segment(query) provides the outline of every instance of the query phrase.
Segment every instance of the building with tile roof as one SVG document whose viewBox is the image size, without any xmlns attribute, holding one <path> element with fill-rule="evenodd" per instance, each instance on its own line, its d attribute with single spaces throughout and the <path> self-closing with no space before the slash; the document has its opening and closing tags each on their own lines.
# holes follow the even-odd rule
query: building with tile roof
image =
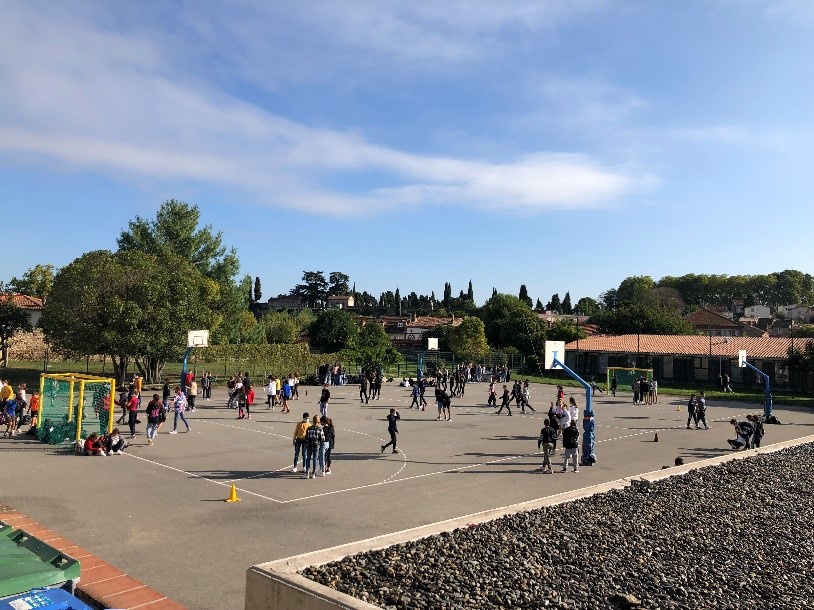
<svg viewBox="0 0 814 610">
<path fill-rule="evenodd" d="M 631 334 L 626 335 L 596 335 L 566 344 L 566 364 L 582 375 L 604 378 L 608 367 L 626 367 L 653 368 L 655 379 L 684 384 L 697 384 L 708 387 L 716 387 L 719 375 L 728 374 L 734 385 L 757 388 L 760 384 L 751 370 L 737 367 L 739 349 L 745 349 L 751 364 L 764 371 L 781 389 L 789 383 L 789 373 L 785 363 L 792 344 L 798 351 L 814 339 L 763 336 L 759 337 L 731 337 L 695 335 L 669 335 Z"/>
<path fill-rule="evenodd" d="M 767 334 L 764 330 L 735 321 L 711 308 L 701 308 L 684 317 L 690 323 L 695 331 L 699 334 L 728 337 L 745 336 L 762 336 Z"/>
<path fill-rule="evenodd" d="M 12 294 L 11 297 L 13 303 L 25 311 L 29 316 L 29 321 L 32 326 L 36 326 L 40 319 L 44 308 L 44 304 L 41 298 L 20 294 Z M 0 294 L 0 299 L 4 299 L 9 298 L 4 294 Z"/>
</svg>

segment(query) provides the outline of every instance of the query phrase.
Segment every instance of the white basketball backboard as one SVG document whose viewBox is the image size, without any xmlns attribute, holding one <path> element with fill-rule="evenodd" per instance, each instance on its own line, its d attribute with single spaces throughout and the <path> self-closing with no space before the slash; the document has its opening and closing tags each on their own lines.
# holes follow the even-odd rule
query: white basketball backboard
<svg viewBox="0 0 814 610">
<path fill-rule="evenodd" d="M 565 341 L 545 341 L 545 369 L 550 369 L 554 368 L 554 361 L 555 357 L 559 362 L 564 362 L 565 358 Z"/>
<path fill-rule="evenodd" d="M 188 333 L 188 347 L 208 347 L 209 330 L 189 330 Z"/>
<path fill-rule="evenodd" d="M 430 351 L 437 351 L 439 350 L 438 343 L 438 338 L 428 338 L 427 341 L 427 350 Z"/>
<path fill-rule="evenodd" d="M 747 351 L 742 349 L 743 350 L 739 350 L 738 357 L 738 366 L 741 368 L 745 368 L 746 366 L 747 355 Z"/>
</svg>

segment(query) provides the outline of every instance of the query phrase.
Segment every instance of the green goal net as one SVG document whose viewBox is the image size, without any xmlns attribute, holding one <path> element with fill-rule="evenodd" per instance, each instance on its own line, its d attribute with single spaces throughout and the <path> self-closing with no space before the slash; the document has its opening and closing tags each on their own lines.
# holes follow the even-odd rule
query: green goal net
<svg viewBox="0 0 814 610">
<path fill-rule="evenodd" d="M 609 391 L 611 389 L 614 376 L 615 376 L 618 390 L 631 391 L 634 380 L 642 378 L 649 380 L 653 380 L 653 369 L 645 368 L 635 368 L 609 367 L 607 370 L 607 387 Z"/>
<path fill-rule="evenodd" d="M 40 409 L 36 432 L 37 438 L 44 443 L 67 446 L 85 438 L 94 431 L 100 434 L 109 432 L 112 427 L 110 407 L 111 402 L 110 398 L 115 389 L 115 383 L 113 379 L 80 374 L 64 373 L 66 374 L 42 374 L 40 385 Z"/>
</svg>

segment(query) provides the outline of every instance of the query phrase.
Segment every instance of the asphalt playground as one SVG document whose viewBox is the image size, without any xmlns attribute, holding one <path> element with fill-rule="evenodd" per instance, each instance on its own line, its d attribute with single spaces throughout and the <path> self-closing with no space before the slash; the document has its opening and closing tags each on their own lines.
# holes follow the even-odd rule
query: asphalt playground
<svg viewBox="0 0 814 610">
<path fill-rule="evenodd" d="M 236 420 L 236 412 L 225 408 L 225 390 L 215 391 L 211 401 L 198 400 L 198 411 L 188 414 L 192 430 L 171 436 L 172 418 L 163 426 L 154 446 L 147 446 L 143 426 L 125 455 L 93 458 L 57 454 L 30 440 L 0 439 L 2 462 L 0 500 L 70 539 L 156 589 L 191 608 L 243 608 L 246 569 L 252 565 L 560 493 L 660 469 L 681 455 L 687 463 L 728 453 L 726 439 L 734 436 L 730 418 L 762 412 L 762 404 L 708 401 L 709 430 L 686 430 L 685 400 L 662 395 L 657 405 L 633 405 L 629 391 L 615 398 L 600 394 L 595 399 L 597 464 L 574 473 L 544 475 L 538 470 L 542 460 L 535 443 L 556 387 L 532 384 L 531 399 L 538 413 L 523 415 L 513 407 L 513 417 L 495 415 L 486 405 L 488 384 L 468 384 L 464 398 L 453 399 L 452 421 L 438 421 L 430 390 L 427 411 L 410 410 L 410 390 L 385 382 L 381 399 L 360 405 L 358 386 L 333 387 L 329 415 L 334 421 L 337 436 L 332 475 L 311 480 L 293 472 L 292 430 L 304 411 L 318 413 L 318 387 L 302 387 L 287 416 L 258 403 L 250 420 Z M 814 411 L 782 407 L 774 409 L 783 426 L 767 426 L 763 446 L 810 435 L 814 429 Z M 389 439 L 385 417 L 392 406 L 400 410 L 399 454 L 380 453 L 380 446 Z M 567 392 L 584 409 L 584 392 L 571 387 Z M 225 503 L 233 483 L 241 502 Z"/>
</svg>

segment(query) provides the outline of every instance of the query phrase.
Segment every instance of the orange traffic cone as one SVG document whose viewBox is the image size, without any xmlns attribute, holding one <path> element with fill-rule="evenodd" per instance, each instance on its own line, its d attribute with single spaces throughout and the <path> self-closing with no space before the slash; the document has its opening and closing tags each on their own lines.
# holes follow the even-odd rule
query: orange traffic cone
<svg viewBox="0 0 814 610">
<path fill-rule="evenodd" d="M 658 434 L 656 431 L 655 436 L 653 442 L 659 442 Z"/>
<path fill-rule="evenodd" d="M 674 410 L 679 411 L 681 410 L 681 405 L 677 403 L 676 405 L 676 409 Z"/>
<path fill-rule="evenodd" d="M 236 485 L 232 484 L 230 493 L 229 497 L 224 501 L 227 502 L 239 502 L 241 499 L 237 497 L 236 490 Z"/>
</svg>

